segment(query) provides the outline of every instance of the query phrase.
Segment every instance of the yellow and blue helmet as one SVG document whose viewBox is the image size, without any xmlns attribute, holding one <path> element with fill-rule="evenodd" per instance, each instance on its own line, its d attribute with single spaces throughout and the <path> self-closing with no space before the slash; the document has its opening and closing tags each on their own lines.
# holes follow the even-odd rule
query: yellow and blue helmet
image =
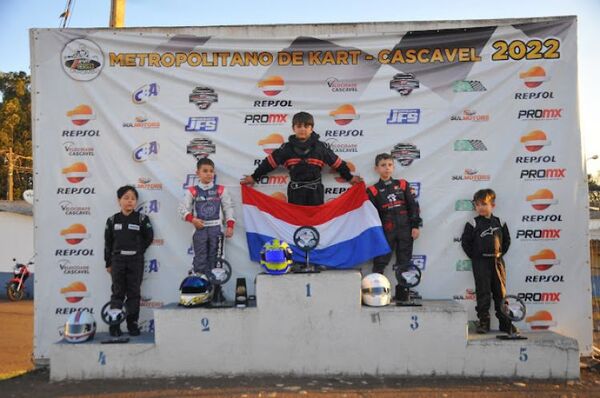
<svg viewBox="0 0 600 398">
<path fill-rule="evenodd" d="M 286 273 L 290 270 L 292 262 L 292 250 L 287 243 L 278 239 L 273 239 L 263 245 L 260 254 L 261 259 L 260 264 L 267 274 L 273 274 L 277 275 Z"/>
</svg>

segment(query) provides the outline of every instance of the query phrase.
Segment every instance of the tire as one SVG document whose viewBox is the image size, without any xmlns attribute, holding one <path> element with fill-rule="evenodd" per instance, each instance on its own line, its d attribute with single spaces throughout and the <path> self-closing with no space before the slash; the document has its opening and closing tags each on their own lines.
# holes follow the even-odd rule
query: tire
<svg viewBox="0 0 600 398">
<path fill-rule="evenodd" d="M 8 299 L 12 301 L 19 301 L 23 298 L 24 294 L 24 289 L 18 290 L 18 284 L 15 282 L 7 284 L 7 288 L 6 291 Z"/>
</svg>

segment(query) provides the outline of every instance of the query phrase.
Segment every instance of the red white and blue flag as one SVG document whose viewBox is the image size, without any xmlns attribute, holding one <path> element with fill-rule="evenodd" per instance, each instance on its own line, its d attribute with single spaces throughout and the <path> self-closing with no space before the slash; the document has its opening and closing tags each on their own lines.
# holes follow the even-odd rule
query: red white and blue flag
<svg viewBox="0 0 600 398">
<path fill-rule="evenodd" d="M 390 252 L 377 211 L 368 198 L 364 183 L 354 185 L 340 197 L 318 206 L 304 206 L 287 203 L 264 194 L 246 186 L 242 186 L 243 212 L 250 259 L 259 263 L 261 247 L 267 242 L 275 238 L 285 241 L 292 247 L 294 261 L 304 261 L 304 253 L 294 243 L 293 234 L 300 226 L 312 226 L 320 233 L 320 241 L 316 248 L 310 252 L 310 262 L 338 269 L 351 268 L 375 257 Z"/>
</svg>

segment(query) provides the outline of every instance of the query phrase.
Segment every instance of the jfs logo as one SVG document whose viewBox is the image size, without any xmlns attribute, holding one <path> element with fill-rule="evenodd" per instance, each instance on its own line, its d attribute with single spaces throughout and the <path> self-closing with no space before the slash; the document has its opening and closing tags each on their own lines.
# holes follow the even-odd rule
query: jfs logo
<svg viewBox="0 0 600 398">
<path fill-rule="evenodd" d="M 426 259 L 427 259 L 426 255 L 413 255 L 411 259 L 411 264 L 416 267 L 420 269 L 422 271 L 424 271 L 426 267 Z"/>
<path fill-rule="evenodd" d="M 420 109 L 391 109 L 388 117 L 386 121 L 387 124 L 418 124 L 420 120 L 420 113 L 421 113 Z"/>
<path fill-rule="evenodd" d="M 218 117 L 190 117 L 185 127 L 185 131 L 190 132 L 212 132 L 217 131 L 218 123 Z"/>
</svg>

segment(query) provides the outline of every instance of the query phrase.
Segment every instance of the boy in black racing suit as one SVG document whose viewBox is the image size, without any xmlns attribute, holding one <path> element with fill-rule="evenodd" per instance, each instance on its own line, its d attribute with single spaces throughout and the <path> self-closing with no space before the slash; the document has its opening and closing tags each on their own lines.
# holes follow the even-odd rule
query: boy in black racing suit
<svg viewBox="0 0 600 398">
<path fill-rule="evenodd" d="M 293 116 L 292 125 L 294 134 L 289 137 L 288 142 L 272 152 L 269 156 L 262 161 L 251 176 L 245 176 L 240 182 L 245 185 L 253 185 L 262 177 L 279 166 L 283 166 L 289 169 L 291 181 L 288 185 L 288 203 L 313 206 L 324 204 L 324 189 L 321 180 L 321 170 L 326 164 L 336 171 L 347 181 L 353 185 L 363 180 L 359 177 L 352 175 L 346 163 L 329 148 L 326 144 L 319 140 L 319 135 L 313 132 L 314 122 L 313 116 L 306 112 L 299 112 Z"/>
<path fill-rule="evenodd" d="M 462 248 L 471 260 L 475 283 L 477 304 L 476 310 L 479 323 L 476 331 L 480 334 L 484 334 L 490 331 L 490 299 L 494 300 L 495 314 L 499 322 L 500 330 L 507 333 L 515 333 L 516 329 L 508 317 L 502 313 L 501 308 L 506 292 L 506 272 L 503 257 L 510 245 L 510 235 L 506 223 L 501 223 L 500 219 L 492 214 L 495 204 L 496 193 L 490 189 L 484 189 L 476 192 L 473 199 L 478 216 L 471 221 L 466 223 L 461 239 Z"/>
<path fill-rule="evenodd" d="M 377 154 L 375 161 L 375 168 L 381 179 L 373 186 L 368 187 L 367 192 L 369 198 L 378 211 L 387 240 L 392 252 L 384 255 L 378 256 L 373 259 L 373 272 L 383 274 L 385 268 L 391 259 L 393 251 L 396 255 L 396 263 L 394 267 L 397 276 L 408 268 L 411 262 L 414 240 L 418 238 L 421 222 L 419 206 L 410 190 L 407 181 L 402 179 L 398 180 L 391 178 L 394 171 L 394 159 L 389 153 Z M 408 301 L 408 289 L 396 286 L 396 301 Z"/>
</svg>

